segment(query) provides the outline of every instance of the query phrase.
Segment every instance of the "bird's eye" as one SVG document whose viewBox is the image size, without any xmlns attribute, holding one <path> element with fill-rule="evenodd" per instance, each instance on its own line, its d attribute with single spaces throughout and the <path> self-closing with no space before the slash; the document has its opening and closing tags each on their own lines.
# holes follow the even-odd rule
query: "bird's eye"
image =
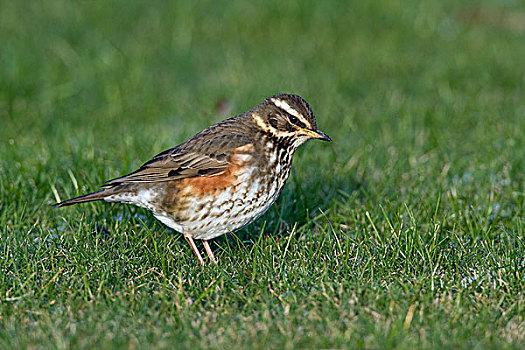
<svg viewBox="0 0 525 350">
<path fill-rule="evenodd" d="M 288 117 L 290 122 L 295 125 L 299 126 L 300 128 L 304 128 L 307 126 L 296 117 L 291 115 Z"/>
</svg>

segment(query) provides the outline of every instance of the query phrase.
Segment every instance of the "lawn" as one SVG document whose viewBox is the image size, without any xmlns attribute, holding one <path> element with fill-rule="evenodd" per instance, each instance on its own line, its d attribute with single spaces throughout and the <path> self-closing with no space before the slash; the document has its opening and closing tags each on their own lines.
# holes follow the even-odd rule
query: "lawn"
<svg viewBox="0 0 525 350">
<path fill-rule="evenodd" d="M 310 1 L 220 1 L 182 2 L 78 1 L 51 0 L 47 1 L 1 1 L 0 19 L 0 348 L 468 348 L 524 348 L 525 342 L 525 4 L 517 1 Z M 245 111 L 266 97 L 280 92 L 297 93 L 310 103 L 321 129 L 335 140 L 330 144 L 311 141 L 296 152 L 291 178 L 277 203 L 260 219 L 241 230 L 214 240 L 212 246 L 220 264 L 201 268 L 181 235 L 166 228 L 145 210 L 123 204 L 93 203 L 58 209 L 52 203 L 97 189 L 104 181 L 130 172 L 159 152 L 177 145 L 198 131 L 226 117 Z"/>
</svg>

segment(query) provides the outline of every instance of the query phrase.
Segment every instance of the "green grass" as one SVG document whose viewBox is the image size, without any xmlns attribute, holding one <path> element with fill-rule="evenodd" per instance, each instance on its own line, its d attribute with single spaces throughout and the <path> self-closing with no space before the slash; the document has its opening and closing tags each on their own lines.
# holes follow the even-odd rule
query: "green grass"
<svg viewBox="0 0 525 350">
<path fill-rule="evenodd" d="M 267 2 L 220 1 L 186 2 L 50 1 L 1 1 L 0 18 L 0 348 L 240 348 L 523 348 L 525 344 L 525 63 L 525 4 L 511 1 L 367 1 L 348 5 L 341 1 Z M 212 246 L 221 263 L 201 269 L 181 235 L 166 228 L 145 211 L 131 206 L 97 203 L 59 209 L 50 206 L 54 201 L 94 190 L 106 180 L 130 172 L 158 152 L 171 147 L 223 117 L 241 112 L 280 91 L 301 94 L 314 109 L 320 128 L 334 138 L 332 144 L 311 141 L 296 153 L 292 175 L 280 199 L 262 218 L 241 231 L 215 240 Z M 227 114 L 217 104 L 228 106 Z"/>
</svg>

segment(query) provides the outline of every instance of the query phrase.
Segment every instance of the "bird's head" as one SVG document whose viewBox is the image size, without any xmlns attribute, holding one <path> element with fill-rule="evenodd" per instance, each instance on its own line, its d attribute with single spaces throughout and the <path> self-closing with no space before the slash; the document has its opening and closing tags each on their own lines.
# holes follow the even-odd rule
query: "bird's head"
<svg viewBox="0 0 525 350">
<path fill-rule="evenodd" d="M 266 99 L 252 110 L 252 117 L 258 128 L 272 137 L 279 139 L 292 139 L 294 144 L 298 146 L 308 140 L 313 138 L 331 142 L 331 138 L 317 128 L 315 117 L 310 107 L 306 101 L 299 96 L 290 94 L 281 94 L 270 97 Z"/>
</svg>

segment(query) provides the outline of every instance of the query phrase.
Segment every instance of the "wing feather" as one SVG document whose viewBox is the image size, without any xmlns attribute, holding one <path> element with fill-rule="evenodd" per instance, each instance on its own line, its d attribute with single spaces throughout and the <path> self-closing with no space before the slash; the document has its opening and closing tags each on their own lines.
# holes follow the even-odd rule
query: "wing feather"
<svg viewBox="0 0 525 350">
<path fill-rule="evenodd" d="M 230 156 L 235 148 L 243 146 L 251 142 L 249 139 L 238 134 L 229 135 L 225 138 L 218 128 L 219 124 L 211 128 L 205 130 L 179 146 L 163 152 L 159 154 L 144 164 L 136 171 L 124 176 L 107 181 L 103 188 L 113 187 L 121 184 L 134 183 L 148 183 L 169 181 L 200 176 L 210 176 L 222 173 L 230 164 Z M 205 136 L 206 142 L 201 139 Z"/>
<path fill-rule="evenodd" d="M 229 166 L 229 161 L 225 159 L 221 161 L 213 158 L 207 155 L 196 153 L 184 154 L 183 157 L 177 154 L 165 156 L 152 162 L 149 162 L 136 171 L 125 176 L 110 180 L 103 187 L 111 187 L 118 184 L 125 183 L 152 182 L 159 182 L 175 180 L 190 177 L 206 175 L 209 176 L 221 173 Z"/>
</svg>

